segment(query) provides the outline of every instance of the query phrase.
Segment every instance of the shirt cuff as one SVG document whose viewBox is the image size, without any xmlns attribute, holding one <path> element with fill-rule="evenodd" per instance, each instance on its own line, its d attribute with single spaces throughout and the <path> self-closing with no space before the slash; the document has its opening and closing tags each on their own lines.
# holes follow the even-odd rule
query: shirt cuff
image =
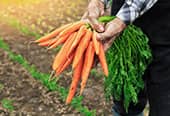
<svg viewBox="0 0 170 116">
<path fill-rule="evenodd" d="M 129 2 L 129 0 L 126 0 L 126 1 L 120 9 L 116 15 L 117 17 L 121 19 L 124 23 L 128 25 L 129 24 L 133 22 L 134 22 L 135 19 L 139 17 L 141 10 L 142 7 L 144 2 L 139 2 L 141 0 L 137 0 L 138 2 L 135 2 L 135 0 L 132 1 L 134 2 Z"/>
</svg>

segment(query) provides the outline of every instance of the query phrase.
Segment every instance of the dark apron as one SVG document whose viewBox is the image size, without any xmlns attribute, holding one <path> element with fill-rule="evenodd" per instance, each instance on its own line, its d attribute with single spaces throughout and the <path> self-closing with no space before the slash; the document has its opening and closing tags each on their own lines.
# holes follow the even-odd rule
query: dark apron
<svg viewBox="0 0 170 116">
<path fill-rule="evenodd" d="M 147 84 L 147 92 L 150 104 L 150 110 L 151 108 L 150 115 L 153 116 L 170 116 L 170 0 L 158 0 L 158 2 L 150 9 L 143 15 L 137 19 L 136 20 L 133 24 L 134 24 L 142 29 L 145 34 L 149 37 L 149 44 L 151 48 L 153 56 L 153 60 L 150 66 L 148 67 L 146 76 Z M 123 4 L 124 0 L 113 0 L 112 9 L 112 15 L 115 15 Z M 142 100 L 143 104 L 142 106 L 138 107 L 142 112 L 142 108 L 145 104 Z M 121 112 L 121 108 L 117 108 L 120 112 Z M 116 106 L 119 107 L 121 106 Z"/>
</svg>

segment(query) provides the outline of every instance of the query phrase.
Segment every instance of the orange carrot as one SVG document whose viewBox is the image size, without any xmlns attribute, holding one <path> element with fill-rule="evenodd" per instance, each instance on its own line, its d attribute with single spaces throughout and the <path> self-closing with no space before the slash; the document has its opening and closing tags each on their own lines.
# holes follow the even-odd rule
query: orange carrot
<svg viewBox="0 0 170 116">
<path fill-rule="evenodd" d="M 75 57 L 74 58 L 72 68 L 74 69 L 77 65 L 82 56 L 86 49 L 87 48 L 92 36 L 92 32 L 89 30 L 88 29 L 86 33 L 84 37 L 83 35 L 83 37 L 79 43 L 78 47 L 76 49 Z"/>
<path fill-rule="evenodd" d="M 79 65 L 76 66 L 74 71 L 73 74 L 72 82 L 70 87 L 68 95 L 66 100 L 66 104 L 69 104 L 72 100 L 72 99 L 74 96 L 76 92 L 76 89 L 78 85 L 78 81 L 79 82 L 81 78 L 81 74 L 83 65 L 83 61 L 84 59 L 82 56 L 81 59 L 79 61 Z"/>
<path fill-rule="evenodd" d="M 63 43 L 68 39 L 70 35 L 67 34 L 59 38 L 54 38 L 57 40 L 53 43 L 54 44 L 50 43 L 51 45 L 48 49 L 56 48 L 57 46 Z"/>
<path fill-rule="evenodd" d="M 68 24 L 63 26 L 62 26 L 56 29 L 52 32 L 44 36 L 37 40 L 35 40 L 36 43 L 41 42 L 43 42 L 57 36 L 57 35 L 65 29 L 72 25 L 73 24 Z"/>
<path fill-rule="evenodd" d="M 77 33 L 76 31 L 75 33 L 71 34 L 71 35 L 68 39 L 64 44 L 59 52 L 56 56 L 54 60 L 53 64 L 52 68 L 53 66 L 53 70 L 55 70 L 60 66 L 64 64 L 67 59 L 66 55 L 67 57 L 67 52 L 74 40 Z"/>
<path fill-rule="evenodd" d="M 95 31 L 94 30 L 92 38 L 94 46 L 95 51 L 98 56 L 99 53 L 99 41 L 97 39 L 97 32 Z"/>
<path fill-rule="evenodd" d="M 57 76 L 63 72 L 71 63 L 74 57 L 74 51 L 71 55 L 70 53 L 70 56 L 69 56 L 64 64 L 65 65 L 60 66 L 56 71 L 56 76 Z"/>
<path fill-rule="evenodd" d="M 41 46 L 45 46 L 46 47 L 50 44 L 51 40 L 47 40 L 47 41 L 42 42 L 37 45 Z"/>
<path fill-rule="evenodd" d="M 78 30 L 81 26 L 85 24 L 84 22 L 80 21 L 79 21 L 75 23 L 70 26 L 64 30 L 59 34 L 59 37 L 61 37 L 67 34 L 69 35 L 70 34 Z"/>
<path fill-rule="evenodd" d="M 49 46 L 51 46 L 58 41 L 58 40 L 57 36 L 56 38 L 52 39 L 50 43 L 49 42 Z"/>
<path fill-rule="evenodd" d="M 87 30 L 85 26 L 81 26 L 78 32 L 76 37 L 75 38 L 74 42 L 73 43 L 68 51 L 68 54 L 72 52 L 76 47 L 77 45 L 80 41 L 83 36 L 86 32 L 86 30 Z"/>
<path fill-rule="evenodd" d="M 86 85 L 88 77 L 90 73 L 90 71 L 92 67 L 94 59 L 95 50 L 93 44 L 92 40 L 89 44 L 85 54 L 85 59 L 82 71 L 82 80 L 81 84 L 80 95 L 81 95 Z"/>
<path fill-rule="evenodd" d="M 100 47 L 98 56 L 99 58 L 99 60 L 103 69 L 105 75 L 108 76 L 108 68 L 105 56 L 104 49 L 102 43 L 100 43 L 99 46 Z"/>
</svg>

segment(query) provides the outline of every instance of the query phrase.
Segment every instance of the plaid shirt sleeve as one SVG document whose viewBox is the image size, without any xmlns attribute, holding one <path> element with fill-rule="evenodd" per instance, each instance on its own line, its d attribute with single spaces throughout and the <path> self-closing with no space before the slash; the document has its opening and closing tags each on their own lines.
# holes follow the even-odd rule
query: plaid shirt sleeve
<svg viewBox="0 0 170 116">
<path fill-rule="evenodd" d="M 158 0 L 125 0 L 125 2 L 116 15 L 116 16 L 122 20 L 127 24 L 132 23 L 133 21 L 144 13 L 152 7 Z"/>
</svg>

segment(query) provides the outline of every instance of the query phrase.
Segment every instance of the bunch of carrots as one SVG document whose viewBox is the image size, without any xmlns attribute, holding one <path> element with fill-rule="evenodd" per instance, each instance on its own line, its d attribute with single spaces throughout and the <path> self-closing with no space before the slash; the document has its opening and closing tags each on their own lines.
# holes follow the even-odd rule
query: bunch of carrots
<svg viewBox="0 0 170 116">
<path fill-rule="evenodd" d="M 50 49 L 58 47 L 59 45 L 63 45 L 62 46 L 60 50 L 57 54 L 55 58 L 53 63 L 52 68 L 55 72 L 56 77 L 57 76 L 63 72 L 68 66 L 72 64 L 73 74 L 73 76 L 71 84 L 68 95 L 66 100 L 66 104 L 69 104 L 74 96 L 76 92 L 76 88 L 77 88 L 79 82 L 81 81 L 80 95 L 81 95 L 86 85 L 90 71 L 92 68 L 94 61 L 95 54 L 97 56 L 102 67 L 103 71 L 106 76 L 108 76 L 108 69 L 104 51 L 103 46 L 101 42 L 97 40 L 97 32 L 90 27 L 89 27 L 87 23 L 80 21 L 77 22 L 68 24 L 67 24 L 56 29 L 52 32 L 50 34 L 46 35 L 39 39 L 35 41 L 38 45 L 48 47 L 47 49 Z"/>
</svg>

